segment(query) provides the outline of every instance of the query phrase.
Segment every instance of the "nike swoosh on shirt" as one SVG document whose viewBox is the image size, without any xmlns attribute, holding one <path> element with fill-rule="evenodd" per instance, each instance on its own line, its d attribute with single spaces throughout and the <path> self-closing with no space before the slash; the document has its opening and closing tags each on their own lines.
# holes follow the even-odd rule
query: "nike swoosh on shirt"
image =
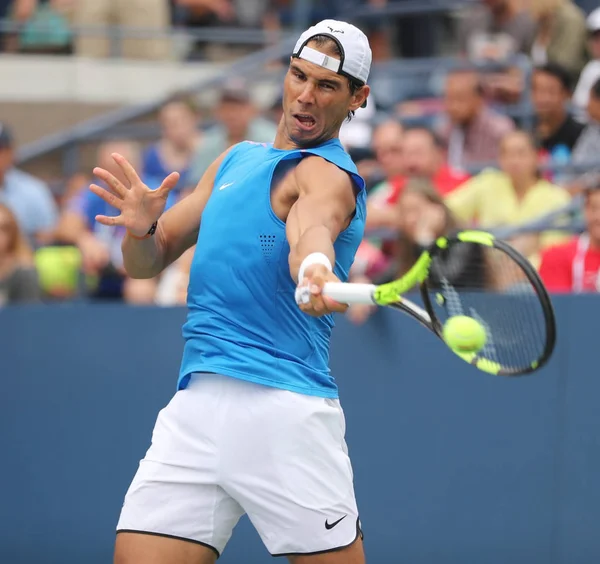
<svg viewBox="0 0 600 564">
<path fill-rule="evenodd" d="M 233 182 L 229 183 L 227 183 L 222 185 L 222 186 L 219 187 L 219 190 L 223 190 L 232 185 L 233 184 L 235 183 Z"/>
</svg>

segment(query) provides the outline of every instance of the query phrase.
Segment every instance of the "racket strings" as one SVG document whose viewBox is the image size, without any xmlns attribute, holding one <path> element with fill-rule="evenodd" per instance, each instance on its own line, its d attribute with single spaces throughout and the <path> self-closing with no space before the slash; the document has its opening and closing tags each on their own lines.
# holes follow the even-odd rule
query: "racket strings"
<svg viewBox="0 0 600 564">
<path fill-rule="evenodd" d="M 464 315 L 474 318 L 486 329 L 486 345 L 477 355 L 499 364 L 508 371 L 517 371 L 530 367 L 544 355 L 547 338 L 547 333 L 543 307 L 535 289 L 521 266 L 502 250 L 473 243 L 457 242 L 433 256 L 427 287 L 430 299 L 435 315 L 443 325 L 449 317 Z"/>
</svg>

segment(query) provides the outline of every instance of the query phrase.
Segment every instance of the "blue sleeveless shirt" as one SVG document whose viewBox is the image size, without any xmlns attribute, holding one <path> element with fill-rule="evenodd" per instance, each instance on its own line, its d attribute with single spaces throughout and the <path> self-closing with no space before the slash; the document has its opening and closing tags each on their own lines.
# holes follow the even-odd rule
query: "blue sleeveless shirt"
<svg viewBox="0 0 600 564">
<path fill-rule="evenodd" d="M 185 344 L 178 389 L 185 388 L 192 373 L 210 372 L 304 394 L 330 398 L 338 398 L 337 387 L 328 367 L 330 336 L 334 324 L 332 315 L 315 318 L 303 313 L 295 303 L 294 294 L 296 285 L 290 274 L 288 261 L 290 250 L 286 237 L 286 225 L 274 213 L 271 206 L 271 184 L 277 165 L 285 160 L 318 155 L 349 173 L 358 189 L 355 214 L 350 224 L 338 237 L 334 245 L 336 258 L 334 273 L 345 282 L 363 235 L 366 212 L 366 197 L 364 183 L 351 159 L 336 138 L 314 148 L 298 150 L 279 150 L 268 144 L 244 142 L 233 147 L 223 161 L 217 173 L 212 193 L 202 215 L 197 245 L 191 268 L 188 292 L 188 317 L 183 329 Z"/>
</svg>

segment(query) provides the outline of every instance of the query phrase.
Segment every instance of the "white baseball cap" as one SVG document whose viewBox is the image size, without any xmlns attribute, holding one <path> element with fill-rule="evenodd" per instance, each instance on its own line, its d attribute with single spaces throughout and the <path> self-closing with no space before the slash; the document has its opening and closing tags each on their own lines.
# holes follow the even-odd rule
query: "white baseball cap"
<svg viewBox="0 0 600 564">
<path fill-rule="evenodd" d="M 591 12 L 587 18 L 587 27 L 589 31 L 594 32 L 600 30 L 600 7 Z"/>
<path fill-rule="evenodd" d="M 306 60 L 349 78 L 362 85 L 366 84 L 369 75 L 372 59 L 372 52 L 366 35 L 359 29 L 353 25 L 346 22 L 328 19 L 322 21 L 306 30 L 299 38 L 294 49 L 292 56 Z M 340 59 L 326 55 L 307 46 L 311 39 L 318 35 L 330 37 L 338 46 L 341 53 Z"/>
</svg>

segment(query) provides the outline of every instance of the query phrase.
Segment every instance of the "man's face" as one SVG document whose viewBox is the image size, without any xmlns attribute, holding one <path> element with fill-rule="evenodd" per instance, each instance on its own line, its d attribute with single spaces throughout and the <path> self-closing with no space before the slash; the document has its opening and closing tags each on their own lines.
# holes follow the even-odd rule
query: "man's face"
<svg viewBox="0 0 600 564">
<path fill-rule="evenodd" d="M 402 154 L 403 172 L 406 176 L 433 178 L 437 172 L 441 164 L 441 157 L 437 148 L 431 136 L 425 131 L 416 130 L 406 132 L 404 137 Z"/>
<path fill-rule="evenodd" d="M 246 137 L 250 124 L 257 114 L 255 106 L 250 101 L 224 100 L 219 103 L 216 114 L 219 120 L 225 127 L 230 137 L 234 139 L 238 139 Z"/>
<path fill-rule="evenodd" d="M 477 113 L 481 106 L 482 100 L 477 91 L 477 76 L 473 73 L 458 73 L 449 76 L 446 82 L 445 95 L 445 104 L 446 110 L 452 122 L 459 125 L 463 125 L 469 122 Z"/>
<path fill-rule="evenodd" d="M 387 178 L 390 179 L 402 173 L 403 167 L 402 155 L 403 131 L 401 125 L 394 123 L 386 123 L 377 128 L 374 133 L 372 146 L 379 164 L 383 170 Z"/>
<path fill-rule="evenodd" d="M 337 136 L 340 128 L 350 110 L 357 110 L 368 93 L 368 86 L 355 94 L 351 93 L 348 79 L 320 66 L 298 58 L 292 58 L 284 82 L 283 109 L 284 128 L 289 139 L 297 146 L 305 146 L 316 145 Z M 322 47 L 312 47 L 330 56 L 336 56 L 333 52 Z"/>
<path fill-rule="evenodd" d="M 196 117 L 190 108 L 182 103 L 174 102 L 165 106 L 161 111 L 159 117 L 160 124 L 163 132 L 163 136 L 177 146 L 185 146 L 196 133 Z"/>
<path fill-rule="evenodd" d="M 536 71 L 533 76 L 532 83 L 532 102 L 537 116 L 543 119 L 548 116 L 557 116 L 565 113 L 565 104 L 569 98 L 569 94 L 559 79 L 552 75 L 542 71 Z"/>
<path fill-rule="evenodd" d="M 0 148 L 0 175 L 4 175 L 14 164 L 14 152 L 12 148 L 8 147 Z"/>
<path fill-rule="evenodd" d="M 600 244 L 600 190 L 594 190 L 587 195 L 584 211 L 586 226 L 591 239 L 596 245 Z"/>
</svg>

